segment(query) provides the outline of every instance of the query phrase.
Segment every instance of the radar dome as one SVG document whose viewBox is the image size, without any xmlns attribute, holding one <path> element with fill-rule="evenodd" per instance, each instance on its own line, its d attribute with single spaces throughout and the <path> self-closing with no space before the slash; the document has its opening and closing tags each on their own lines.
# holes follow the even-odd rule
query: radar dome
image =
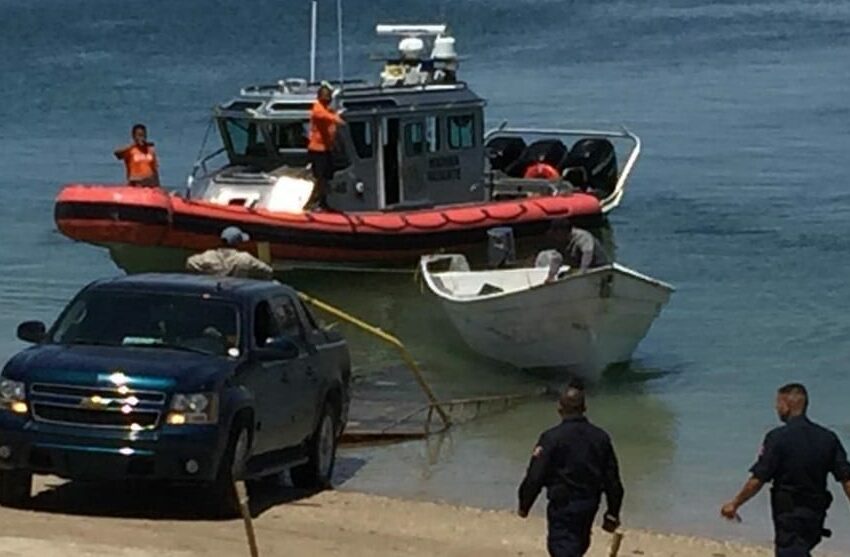
<svg viewBox="0 0 850 557">
<path fill-rule="evenodd" d="M 406 37 L 401 40 L 399 44 L 399 50 L 401 53 L 403 58 L 408 59 L 419 59 L 425 47 L 424 42 L 420 37 Z"/>
</svg>

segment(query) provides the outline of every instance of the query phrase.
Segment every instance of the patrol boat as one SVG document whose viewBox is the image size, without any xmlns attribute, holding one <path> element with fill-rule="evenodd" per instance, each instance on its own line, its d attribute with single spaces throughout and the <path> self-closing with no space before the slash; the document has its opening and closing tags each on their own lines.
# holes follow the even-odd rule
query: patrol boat
<svg viewBox="0 0 850 557">
<path fill-rule="evenodd" d="M 314 79 L 284 79 L 271 84 L 249 86 L 214 109 L 207 135 L 214 130 L 221 144 L 207 148 L 207 137 L 183 191 L 139 187 L 74 184 L 63 187 L 55 203 L 55 220 L 60 231 L 69 238 L 108 248 L 115 263 L 128 272 L 179 270 L 190 254 L 216 246 L 221 229 L 236 224 L 256 241 L 267 245 L 275 268 L 314 267 L 338 269 L 407 267 L 411 271 L 421 255 L 446 249 L 475 258 L 486 244 L 487 230 L 496 226 L 512 226 L 522 253 L 533 249 L 554 218 L 573 217 L 585 227 L 603 223 L 605 214 L 617 207 L 640 151 L 640 139 L 628 131 L 516 128 L 503 124 L 485 133 L 484 100 L 458 79 L 459 58 L 446 25 L 377 25 L 377 35 L 399 38 L 398 52 L 386 59 L 378 83 L 339 79 L 332 82 L 335 104 L 348 124 L 339 128 L 333 150 L 334 172 L 327 200 L 334 212 L 304 210 L 313 188 L 306 147 L 310 109 L 320 84 Z"/>
</svg>

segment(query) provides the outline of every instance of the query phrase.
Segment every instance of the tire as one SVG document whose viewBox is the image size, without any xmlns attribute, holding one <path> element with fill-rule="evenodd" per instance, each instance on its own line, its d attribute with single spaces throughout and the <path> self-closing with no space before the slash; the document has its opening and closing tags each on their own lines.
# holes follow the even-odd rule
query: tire
<svg viewBox="0 0 850 557">
<path fill-rule="evenodd" d="M 217 476 L 212 485 L 211 494 L 210 508 L 215 517 L 228 519 L 237 517 L 241 514 L 239 498 L 236 491 L 235 482 L 240 478 L 250 450 L 250 434 L 247 426 L 243 424 L 233 428 L 230 435 L 228 445 L 219 464 Z"/>
<path fill-rule="evenodd" d="M 332 477 L 335 460 L 338 437 L 338 413 L 330 403 L 326 403 L 316 430 L 308 443 L 308 462 L 304 464 L 291 469 L 290 474 L 292 482 L 295 487 L 309 489 L 327 489 L 332 487 Z"/>
<path fill-rule="evenodd" d="M 0 505 L 7 507 L 22 508 L 26 506 L 30 499 L 31 495 L 33 476 L 31 472 L 24 470 L 2 470 L 0 473 Z"/>
</svg>

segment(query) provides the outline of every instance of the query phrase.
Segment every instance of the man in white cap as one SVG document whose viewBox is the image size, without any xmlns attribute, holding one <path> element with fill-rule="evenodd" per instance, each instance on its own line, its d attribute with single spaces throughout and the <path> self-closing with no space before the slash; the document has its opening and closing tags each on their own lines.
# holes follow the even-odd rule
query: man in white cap
<svg viewBox="0 0 850 557">
<path fill-rule="evenodd" d="M 238 247 L 250 241 L 250 236 L 234 225 L 224 229 L 220 235 L 222 246 L 189 257 L 186 262 L 186 269 L 191 272 L 212 275 L 264 279 L 273 279 L 273 273 L 271 266 L 245 251 L 241 251 Z"/>
</svg>

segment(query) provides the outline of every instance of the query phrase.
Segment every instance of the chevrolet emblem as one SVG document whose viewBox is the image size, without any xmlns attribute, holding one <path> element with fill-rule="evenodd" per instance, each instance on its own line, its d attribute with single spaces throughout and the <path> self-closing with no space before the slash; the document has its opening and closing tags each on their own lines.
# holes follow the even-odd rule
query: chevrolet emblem
<svg viewBox="0 0 850 557">
<path fill-rule="evenodd" d="M 97 395 L 95 395 L 81 400 L 80 405 L 81 407 L 89 409 L 99 409 L 107 407 L 113 402 L 109 399 L 106 399 Z"/>
</svg>

